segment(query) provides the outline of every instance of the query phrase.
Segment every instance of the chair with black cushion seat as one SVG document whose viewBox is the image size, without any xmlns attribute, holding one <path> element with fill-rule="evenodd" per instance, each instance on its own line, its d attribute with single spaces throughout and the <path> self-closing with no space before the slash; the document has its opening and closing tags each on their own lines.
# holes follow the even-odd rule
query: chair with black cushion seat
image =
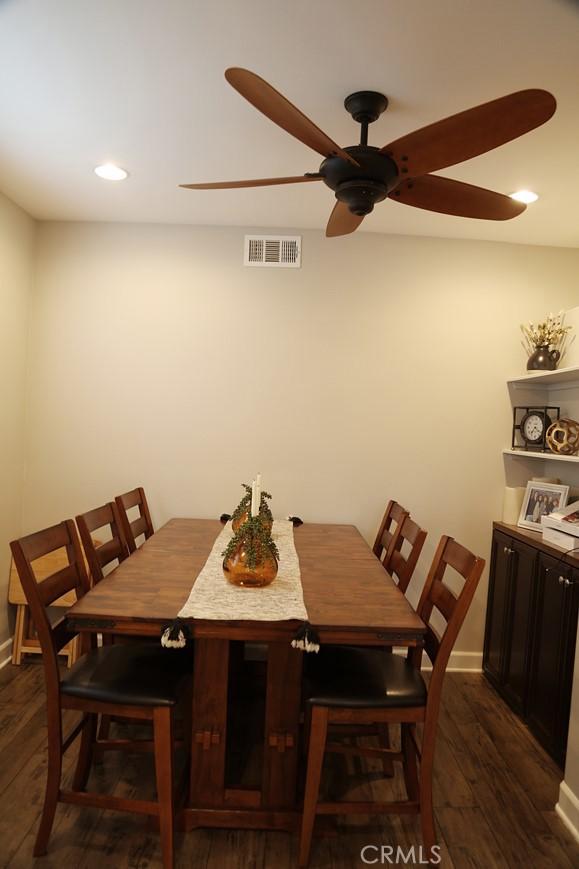
<svg viewBox="0 0 579 869">
<path fill-rule="evenodd" d="M 400 538 L 401 531 L 404 520 L 409 516 L 409 512 L 396 501 L 390 500 L 387 505 L 384 515 L 377 533 L 373 547 L 373 552 L 383 565 L 388 572 L 392 555 L 396 548 L 400 548 L 402 542 Z"/>
<path fill-rule="evenodd" d="M 125 560 L 129 555 L 129 550 L 121 520 L 118 507 L 115 502 L 110 502 L 102 506 L 77 516 L 76 521 L 85 554 L 91 575 L 93 583 L 99 582 L 104 576 L 103 569 L 116 562 L 117 564 Z M 93 536 L 93 532 L 107 527 L 111 538 L 102 543 L 97 542 Z"/>
<path fill-rule="evenodd" d="M 129 551 L 121 521 L 118 507 L 115 502 L 110 502 L 102 506 L 77 516 L 76 521 L 81 540 L 89 568 L 93 585 L 99 582 L 104 578 L 104 569 L 115 562 L 119 564 L 129 556 Z M 99 732 L 99 740 L 108 739 L 110 728 L 110 717 L 102 715 L 100 723 Z M 102 645 L 110 645 L 116 642 L 127 642 L 129 638 L 106 634 L 102 634 Z M 93 532 L 107 528 L 111 538 L 102 543 L 98 542 L 93 536 Z"/>
<path fill-rule="evenodd" d="M 117 504 L 113 501 L 80 515 L 75 518 L 89 568 L 93 584 L 100 582 L 104 577 L 104 569 L 115 563 L 119 564 L 130 555 Z M 132 638 L 121 635 L 102 634 L 102 645 L 111 645 L 115 642 L 125 644 L 133 642 L 143 642 L 142 638 Z M 103 740 L 108 739 L 110 728 L 110 717 L 102 715 L 99 730 L 99 739 Z M 102 543 L 96 540 L 92 533 L 106 529 L 111 537 Z M 151 638 L 152 643 L 156 641 Z"/>
<path fill-rule="evenodd" d="M 434 667 L 427 687 L 420 673 L 422 649 L 410 649 L 406 657 L 377 650 L 348 647 L 324 646 L 308 667 L 306 692 L 309 739 L 305 792 L 298 865 L 307 867 L 316 814 L 339 814 L 420 813 L 424 844 L 431 859 L 436 857 L 432 849 L 436 842 L 432 802 L 432 780 L 435 739 L 443 679 L 450 654 L 475 592 L 485 563 L 451 538 L 444 535 L 440 542 L 425 584 L 417 610 L 426 626 L 424 648 Z M 317 802 L 325 751 L 384 758 L 402 762 L 408 799 L 400 802 Z M 384 747 L 370 748 L 327 742 L 328 725 L 379 725 L 401 724 L 401 752 Z M 447 568 L 452 568 L 462 588 L 456 595 L 444 580 Z M 440 637 L 429 623 L 434 607 L 446 626 Z M 420 745 L 415 726 L 420 721 L 424 726 Z"/>
<path fill-rule="evenodd" d="M 175 707 L 182 698 L 186 703 L 190 690 L 191 659 L 187 651 L 165 649 L 148 645 L 91 647 L 94 635 L 83 635 L 83 656 L 65 676 L 59 672 L 57 652 L 71 637 L 64 618 L 52 625 L 47 610 L 53 601 L 74 588 L 79 599 L 90 589 L 74 521 L 68 521 L 12 542 L 11 549 L 41 646 L 45 674 L 48 736 L 48 768 L 43 811 L 34 847 L 34 856 L 45 855 L 58 802 L 140 813 L 158 817 L 164 867 L 173 867 L 174 790 L 173 785 L 173 731 Z M 102 741 L 95 739 L 98 715 L 122 717 L 153 722 L 157 801 L 145 801 L 85 792 L 94 749 L 142 747 L 128 740 Z M 57 550 L 66 550 L 66 566 L 41 581 L 35 577 L 33 565 L 36 559 Z M 80 733 L 82 738 L 71 790 L 61 790 L 62 755 Z M 83 717 L 67 736 L 63 737 L 62 710 L 77 710 Z"/>
<path fill-rule="evenodd" d="M 154 530 L 145 493 L 143 487 L 139 487 L 115 498 L 119 512 L 124 534 L 131 554 L 137 550 L 137 539 L 142 535 L 146 540 L 154 534 Z M 136 507 L 140 513 L 137 518 L 131 520 L 128 515 L 128 511 Z"/>
<path fill-rule="evenodd" d="M 428 533 L 407 515 L 403 520 L 400 526 L 400 531 L 388 560 L 387 568 L 388 572 L 396 582 L 401 591 L 405 594 L 411 580 Z"/>
<path fill-rule="evenodd" d="M 397 584 L 401 591 L 405 594 L 413 575 L 426 538 L 428 533 L 411 519 L 408 513 L 395 502 L 391 502 L 384 517 L 390 517 L 390 523 L 395 522 L 397 527 L 392 531 L 382 530 L 385 524 L 385 519 L 376 539 L 374 551 L 377 555 L 376 549 L 381 547 L 384 554 L 382 563 L 389 574 Z M 378 729 L 383 747 L 387 748 L 390 744 L 388 726 L 384 725 Z M 391 762 L 386 756 L 383 761 L 383 770 L 390 775 L 394 774 Z M 385 646 L 384 651 L 389 654 L 392 650 L 392 646 Z"/>
</svg>

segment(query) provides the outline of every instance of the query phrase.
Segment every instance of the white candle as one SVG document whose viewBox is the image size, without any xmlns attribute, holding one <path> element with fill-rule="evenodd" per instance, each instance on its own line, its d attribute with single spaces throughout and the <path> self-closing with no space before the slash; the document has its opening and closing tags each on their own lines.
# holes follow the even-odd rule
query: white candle
<svg viewBox="0 0 579 869">
<path fill-rule="evenodd" d="M 251 516 L 254 517 L 258 516 L 259 511 L 259 507 L 257 502 L 256 491 L 256 483 L 255 479 L 252 483 L 252 487 L 251 510 Z"/>
<path fill-rule="evenodd" d="M 262 474 L 258 473 L 256 479 L 256 496 L 258 508 L 258 513 L 260 508 L 261 502 L 261 475 Z"/>
</svg>

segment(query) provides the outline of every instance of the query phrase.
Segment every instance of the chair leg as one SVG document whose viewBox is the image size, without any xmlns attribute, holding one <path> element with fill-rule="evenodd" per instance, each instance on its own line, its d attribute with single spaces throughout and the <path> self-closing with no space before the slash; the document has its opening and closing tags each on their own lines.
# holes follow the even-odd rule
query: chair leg
<svg viewBox="0 0 579 869">
<path fill-rule="evenodd" d="M 93 714 L 86 714 L 84 722 L 76 768 L 73 779 L 73 790 L 83 791 L 86 787 L 90 771 L 97 728 L 97 716 Z"/>
<path fill-rule="evenodd" d="M 306 759 L 309 745 L 311 725 L 311 717 L 312 711 L 309 704 L 305 704 L 305 707 L 303 717 L 303 735 L 301 749 L 302 758 Z"/>
<path fill-rule="evenodd" d="M 309 860 L 315 818 L 328 728 L 328 709 L 324 707 L 313 707 L 311 713 L 308 757 L 303 811 L 298 863 L 299 867 L 307 867 Z"/>
<path fill-rule="evenodd" d="M 401 724 L 401 733 L 402 751 L 404 759 L 403 764 L 405 783 L 408 799 L 414 801 L 418 801 L 420 797 L 419 790 L 419 783 L 416 750 L 410 734 L 410 724 Z"/>
<path fill-rule="evenodd" d="M 101 715 L 99 728 L 98 731 L 98 740 L 107 740 L 109 737 L 111 718 L 109 715 Z"/>
<path fill-rule="evenodd" d="M 389 728 L 389 724 L 378 724 L 378 733 L 380 746 L 385 749 L 390 749 L 391 747 Z M 394 777 L 394 770 L 392 758 L 385 756 L 382 761 L 383 771 L 385 776 L 390 777 Z"/>
<path fill-rule="evenodd" d="M 173 843 L 174 823 L 173 761 L 173 722 L 172 709 L 168 707 L 159 707 L 154 710 L 154 735 L 157 794 L 159 806 L 160 837 L 164 869 L 173 869 L 174 863 Z"/>
<path fill-rule="evenodd" d="M 435 857 L 431 850 L 436 843 L 436 834 L 433 810 L 432 785 L 433 769 L 433 747 L 431 749 L 423 743 L 423 748 L 420 766 L 420 773 L 419 790 L 421 825 L 423 842 L 428 858 L 430 859 Z"/>
<path fill-rule="evenodd" d="M 48 762 L 44 804 L 40 823 L 33 851 L 34 857 L 45 855 L 53 824 L 59 794 L 62 766 L 62 739 L 60 721 L 60 711 L 58 711 L 58 721 L 51 722 L 49 711 L 48 730 Z"/>
</svg>

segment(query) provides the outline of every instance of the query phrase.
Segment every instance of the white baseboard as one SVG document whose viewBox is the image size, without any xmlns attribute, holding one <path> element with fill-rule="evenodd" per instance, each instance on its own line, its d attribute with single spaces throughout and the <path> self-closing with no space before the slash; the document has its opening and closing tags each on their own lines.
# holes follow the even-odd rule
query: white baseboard
<svg viewBox="0 0 579 869">
<path fill-rule="evenodd" d="M 483 657 L 482 652 L 463 652 L 457 651 L 451 653 L 447 669 L 448 672 L 482 672 L 482 661 Z"/>
<path fill-rule="evenodd" d="M 482 652 L 463 652 L 457 651 L 451 653 L 447 668 L 447 672 L 482 672 Z M 429 659 L 425 654 L 423 660 L 422 669 L 428 671 L 432 669 Z M 398 654 L 406 655 L 407 650 L 398 646 L 395 650 Z"/>
<path fill-rule="evenodd" d="M 563 780 L 560 786 L 559 800 L 555 807 L 555 810 L 565 825 L 579 843 L 579 799 Z"/>
<path fill-rule="evenodd" d="M 12 638 L 8 638 L 4 643 L 0 644 L 0 669 L 2 669 L 5 665 L 11 661 L 11 656 Z M 8 656 L 4 658 L 3 654 L 6 649 L 10 649 Z"/>
</svg>

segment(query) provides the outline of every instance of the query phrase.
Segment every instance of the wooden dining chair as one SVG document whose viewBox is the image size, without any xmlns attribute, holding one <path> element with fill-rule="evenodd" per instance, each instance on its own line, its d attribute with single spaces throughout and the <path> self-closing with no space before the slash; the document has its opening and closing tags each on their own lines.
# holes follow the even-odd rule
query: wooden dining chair
<svg viewBox="0 0 579 869">
<path fill-rule="evenodd" d="M 142 534 L 146 540 L 153 535 L 154 530 L 145 493 L 143 487 L 139 487 L 115 498 L 116 503 L 119 511 L 121 522 L 130 553 L 136 552 L 137 547 L 136 541 Z M 135 507 L 138 507 L 139 515 L 136 519 L 131 520 L 128 515 L 128 511 Z"/>
<path fill-rule="evenodd" d="M 399 533 L 389 558 L 387 568 L 388 572 L 395 580 L 401 591 L 405 594 L 413 575 L 428 533 L 407 515 L 401 523 Z"/>
<path fill-rule="evenodd" d="M 104 569 L 115 562 L 119 564 L 129 556 L 129 551 L 121 521 L 118 508 L 115 502 L 110 502 L 102 506 L 77 516 L 76 521 L 93 585 L 104 579 Z M 98 733 L 99 740 L 105 740 L 109 737 L 111 721 L 110 716 L 101 715 Z M 102 645 L 111 645 L 117 642 L 126 643 L 133 639 L 122 636 L 116 636 L 112 634 L 102 634 Z M 102 543 L 93 536 L 93 532 L 108 529 L 111 538 Z M 138 643 L 140 638 L 134 638 Z"/>
<path fill-rule="evenodd" d="M 129 555 L 129 550 L 121 520 L 118 505 L 114 502 L 110 502 L 102 506 L 77 516 L 76 522 L 89 568 L 93 583 L 96 583 L 103 579 L 104 575 L 103 569 L 114 563 L 122 563 Z M 94 538 L 93 532 L 107 528 L 111 538 L 101 543 Z"/>
<path fill-rule="evenodd" d="M 174 794 L 173 775 L 173 738 L 174 710 L 179 700 L 187 698 L 190 667 L 189 654 L 152 645 L 112 646 L 88 649 L 89 636 L 83 635 L 83 657 L 64 675 L 58 669 L 57 651 L 71 638 L 64 619 L 52 624 L 47 611 L 53 601 L 74 588 L 79 599 L 90 589 L 74 521 L 68 520 L 60 524 L 11 542 L 11 549 L 41 645 L 45 676 L 48 738 L 48 765 L 44 805 L 34 848 L 34 856 L 45 855 L 58 802 L 138 813 L 158 817 L 164 868 L 173 867 Z M 100 741 L 95 738 L 98 715 L 112 715 L 153 722 L 157 802 L 85 792 L 94 750 L 132 748 L 136 750 L 146 747 L 129 740 Z M 61 790 L 62 756 L 80 733 L 81 737 L 79 752 L 71 790 Z M 38 558 L 60 549 L 66 549 L 66 566 L 38 581 L 33 566 Z M 83 717 L 67 736 L 63 737 L 62 710 L 77 710 Z"/>
<path fill-rule="evenodd" d="M 306 712 L 309 717 L 309 743 L 299 855 L 299 867 L 307 867 L 316 814 L 343 814 L 420 813 L 424 845 L 430 860 L 437 862 L 433 847 L 436 843 L 432 798 L 432 781 L 436 731 L 443 680 L 450 654 L 476 590 L 485 562 L 448 536 L 442 536 L 422 593 L 417 611 L 426 625 L 424 648 L 434 667 L 427 688 L 420 672 L 422 648 L 410 649 L 406 657 L 358 647 L 323 646 L 309 668 Z M 402 762 L 408 799 L 396 802 L 317 802 L 325 751 L 345 754 L 384 758 Z M 327 742 L 328 725 L 375 725 L 401 724 L 401 752 L 387 748 L 371 748 Z M 444 581 L 447 568 L 452 568 L 464 581 L 457 596 Z M 434 608 L 447 624 L 440 637 L 429 623 Z M 419 722 L 424 724 L 420 745 L 415 727 Z"/>
<path fill-rule="evenodd" d="M 390 500 L 387 505 L 383 518 L 377 533 L 373 547 L 373 552 L 380 561 L 388 572 L 392 554 L 401 544 L 400 535 L 404 520 L 409 516 L 409 512 L 396 501 Z"/>
</svg>

